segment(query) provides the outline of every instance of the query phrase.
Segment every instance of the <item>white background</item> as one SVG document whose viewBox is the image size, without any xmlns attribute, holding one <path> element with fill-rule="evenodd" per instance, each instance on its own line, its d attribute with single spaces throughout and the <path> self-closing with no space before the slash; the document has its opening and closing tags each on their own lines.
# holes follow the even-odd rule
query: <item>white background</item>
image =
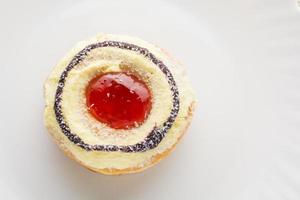
<svg viewBox="0 0 300 200">
<path fill-rule="evenodd" d="M 213 200 L 300 200 L 300 10 L 296 5 L 296 0 L 217 0 L 213 1 L 169 0 L 85 1 L 40 1 L 36 0 L 18 1 L 1 1 L 0 12 L 0 53 L 1 57 L 0 74 L 1 107 L 0 130 L 0 199 L 50 199 L 56 199 L 151 200 L 156 199 L 165 200 L 190 199 Z M 58 61 L 76 42 L 90 37 L 100 32 L 137 36 L 166 48 L 185 64 L 199 100 L 199 104 L 191 127 L 173 154 L 156 166 L 140 174 L 112 177 L 93 173 L 83 168 L 63 155 L 48 135 L 43 125 L 43 83 L 52 68 Z"/>
</svg>

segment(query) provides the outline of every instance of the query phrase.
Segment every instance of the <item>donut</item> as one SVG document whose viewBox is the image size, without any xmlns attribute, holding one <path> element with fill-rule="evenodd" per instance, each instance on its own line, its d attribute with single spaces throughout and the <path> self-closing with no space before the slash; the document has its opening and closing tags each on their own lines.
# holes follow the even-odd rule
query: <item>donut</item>
<svg viewBox="0 0 300 200">
<path fill-rule="evenodd" d="M 196 101 L 195 95 L 187 78 L 184 67 L 166 51 L 152 44 L 137 38 L 123 35 L 100 34 L 87 40 L 78 43 L 53 69 L 44 84 L 44 96 L 45 100 L 44 121 L 46 128 L 54 140 L 65 154 L 85 167 L 95 172 L 110 175 L 128 174 L 142 171 L 157 163 L 169 154 L 174 148 L 189 126 L 195 109 Z"/>
</svg>

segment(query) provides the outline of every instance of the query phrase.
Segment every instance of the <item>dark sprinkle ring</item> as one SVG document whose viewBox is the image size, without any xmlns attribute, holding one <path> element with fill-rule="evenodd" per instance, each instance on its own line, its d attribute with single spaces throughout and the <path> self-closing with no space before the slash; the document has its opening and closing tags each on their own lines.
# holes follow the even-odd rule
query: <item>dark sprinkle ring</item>
<svg viewBox="0 0 300 200">
<path fill-rule="evenodd" d="M 179 95 L 177 86 L 172 74 L 162 61 L 158 60 L 155 56 L 146 49 L 132 44 L 122 42 L 112 41 L 105 41 L 100 43 L 91 44 L 86 47 L 74 56 L 74 57 L 62 73 L 58 82 L 57 91 L 56 89 L 54 108 L 56 119 L 64 135 L 72 142 L 76 145 L 88 151 L 105 151 L 110 152 L 114 151 L 127 152 L 143 152 L 153 148 L 157 147 L 173 124 L 178 114 L 179 110 Z M 82 139 L 71 131 L 69 127 L 65 121 L 63 116 L 61 103 L 63 90 L 68 73 L 78 64 L 85 58 L 90 51 L 96 48 L 102 48 L 105 47 L 116 47 L 122 49 L 131 50 L 143 55 L 159 67 L 166 77 L 170 86 L 172 92 L 173 102 L 173 106 L 170 114 L 168 118 L 161 127 L 154 127 L 150 133 L 146 136 L 144 140 L 140 142 L 133 145 L 122 146 L 112 145 L 93 145 L 85 143 Z"/>
</svg>

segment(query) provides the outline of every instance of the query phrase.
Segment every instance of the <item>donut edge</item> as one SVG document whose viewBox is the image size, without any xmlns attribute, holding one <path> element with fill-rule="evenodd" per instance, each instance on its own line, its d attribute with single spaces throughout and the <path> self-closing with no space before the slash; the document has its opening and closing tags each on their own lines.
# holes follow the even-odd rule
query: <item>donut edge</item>
<svg viewBox="0 0 300 200">
<path fill-rule="evenodd" d="M 63 151 L 66 156 L 80 164 L 80 165 L 93 172 L 102 174 L 107 175 L 122 175 L 127 174 L 138 173 L 143 171 L 155 165 L 162 160 L 167 157 L 170 153 L 174 151 L 176 146 L 186 132 L 192 120 L 193 115 L 196 107 L 196 101 L 195 101 L 190 104 L 188 113 L 186 126 L 180 135 L 175 144 L 161 153 L 159 153 L 153 156 L 150 162 L 146 164 L 142 167 L 134 167 L 122 169 L 110 168 L 97 169 L 92 167 L 77 159 L 67 148 L 61 141 L 55 138 L 55 134 L 51 129 L 51 127 L 46 127 L 51 136 L 51 137 L 54 141 L 59 147 L 61 151 Z"/>
</svg>

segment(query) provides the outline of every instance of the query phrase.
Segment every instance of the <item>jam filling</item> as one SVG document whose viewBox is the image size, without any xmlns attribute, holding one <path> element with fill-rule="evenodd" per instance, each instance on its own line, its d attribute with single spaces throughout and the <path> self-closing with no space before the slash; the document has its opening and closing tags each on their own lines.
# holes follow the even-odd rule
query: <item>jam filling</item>
<svg viewBox="0 0 300 200">
<path fill-rule="evenodd" d="M 144 152 L 148 150 L 153 149 L 158 146 L 168 132 L 172 126 L 178 114 L 180 107 L 180 101 L 178 89 L 172 73 L 164 63 L 155 57 L 155 55 L 145 48 L 133 44 L 117 41 L 103 41 L 105 42 L 94 43 L 87 46 L 76 54 L 70 62 L 66 67 L 60 76 L 57 87 L 55 95 L 55 101 L 53 106 L 57 123 L 58 123 L 63 134 L 73 143 L 79 147 L 87 151 L 97 151 L 114 152 L 118 151 L 126 153 L 139 152 Z M 143 140 L 135 144 L 131 145 L 111 145 L 89 144 L 82 140 L 77 134 L 72 131 L 65 120 L 63 115 L 61 101 L 62 103 L 62 96 L 64 89 L 65 83 L 69 73 L 72 71 L 75 66 L 82 62 L 93 49 L 100 48 L 105 48 L 107 47 L 112 47 L 121 49 L 128 50 L 135 52 L 143 56 L 148 59 L 160 69 L 164 74 L 169 84 L 173 99 L 172 100 L 173 104 L 172 109 L 167 120 L 163 122 L 162 126 L 159 127 L 155 126 L 153 128 Z"/>
<path fill-rule="evenodd" d="M 110 127 L 116 129 L 129 129 L 138 126 L 144 122 L 148 115 L 151 109 L 151 94 L 146 84 L 133 75 L 125 72 L 114 72 L 102 74 L 92 79 L 89 83 L 86 89 L 86 102 L 89 112 L 99 121 L 106 124 Z"/>
</svg>

